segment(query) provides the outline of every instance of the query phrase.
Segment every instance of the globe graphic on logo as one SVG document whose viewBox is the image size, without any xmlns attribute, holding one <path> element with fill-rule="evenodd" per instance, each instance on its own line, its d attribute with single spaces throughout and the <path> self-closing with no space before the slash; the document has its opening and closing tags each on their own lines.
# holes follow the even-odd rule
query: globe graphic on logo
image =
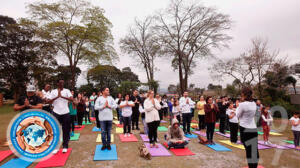
<svg viewBox="0 0 300 168">
<path fill-rule="evenodd" d="M 34 124 L 29 126 L 24 130 L 23 131 L 23 135 L 26 143 L 31 146 L 34 147 L 36 147 L 42 145 L 45 141 L 46 136 L 45 129 L 44 130 L 41 126 Z"/>
</svg>

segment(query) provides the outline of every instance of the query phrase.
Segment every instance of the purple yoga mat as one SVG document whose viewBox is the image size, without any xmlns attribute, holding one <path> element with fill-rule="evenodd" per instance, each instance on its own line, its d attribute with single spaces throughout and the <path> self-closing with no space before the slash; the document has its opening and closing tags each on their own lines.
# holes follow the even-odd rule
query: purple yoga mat
<svg viewBox="0 0 300 168">
<path fill-rule="evenodd" d="M 194 133 L 199 135 L 202 136 L 206 137 L 206 133 L 205 132 L 197 131 L 193 131 Z"/>
<path fill-rule="evenodd" d="M 223 136 L 227 138 L 230 138 L 230 134 L 226 133 L 227 134 L 224 134 L 220 132 L 216 132 L 216 134 Z"/>
<path fill-rule="evenodd" d="M 258 148 L 259 150 L 268 149 L 269 149 L 273 147 L 262 145 L 258 143 Z M 239 141 L 236 143 L 241 144 L 243 144 Z"/>
<path fill-rule="evenodd" d="M 151 156 L 155 157 L 156 156 L 171 156 L 171 155 L 165 147 L 162 147 L 164 146 L 158 143 L 156 144 L 160 147 L 158 148 L 154 148 L 156 147 L 150 148 L 150 144 L 148 143 L 144 143 L 145 145 L 148 149 L 151 155 Z"/>
<path fill-rule="evenodd" d="M 291 148 L 291 149 L 295 149 L 295 144 L 294 146 L 294 144 L 287 144 L 289 145 L 285 145 L 284 147 Z M 297 150 L 299 150 L 300 152 L 300 149 L 296 149 Z"/>
<path fill-rule="evenodd" d="M 167 121 L 163 120 L 159 121 L 162 123 L 167 123 Z"/>
<path fill-rule="evenodd" d="M 265 141 L 258 141 L 258 145 L 259 144 L 266 146 L 268 146 L 279 149 L 290 149 L 287 147 L 275 144 L 270 145 L 264 145 L 264 142 Z"/>
<path fill-rule="evenodd" d="M 147 135 L 145 134 L 140 134 L 141 138 L 143 141 L 144 142 L 149 142 L 149 139 Z M 158 138 L 157 141 L 159 141 Z"/>
</svg>

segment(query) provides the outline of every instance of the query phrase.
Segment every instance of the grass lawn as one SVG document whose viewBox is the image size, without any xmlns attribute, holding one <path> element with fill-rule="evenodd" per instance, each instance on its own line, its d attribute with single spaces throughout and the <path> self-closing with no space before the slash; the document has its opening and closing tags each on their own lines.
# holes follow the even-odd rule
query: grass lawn
<svg viewBox="0 0 300 168">
<path fill-rule="evenodd" d="M 246 166 L 245 151 L 240 149 L 236 148 L 220 143 L 221 144 L 226 147 L 232 149 L 232 152 L 216 152 L 209 148 L 203 145 L 200 145 L 196 139 L 191 140 L 188 146 L 190 150 L 196 154 L 192 156 L 177 156 L 173 155 L 169 157 L 154 157 L 149 161 L 139 157 L 138 147 L 142 142 L 138 131 L 132 131 L 139 140 L 138 142 L 129 142 L 127 143 L 121 142 L 119 136 L 115 132 L 115 124 L 113 127 L 112 132 L 114 135 L 114 143 L 117 147 L 118 157 L 118 161 L 93 161 L 93 158 L 96 146 L 101 143 L 96 143 L 97 132 L 92 132 L 92 128 L 96 125 L 93 123 L 92 125 L 88 125 L 81 131 L 75 131 L 81 133 L 79 141 L 70 141 L 69 145 L 73 150 L 65 166 L 65 167 L 74 168 L 85 167 L 83 168 L 108 167 L 110 168 L 115 167 L 134 167 L 139 168 L 143 167 L 148 168 L 181 168 L 185 167 L 190 168 L 208 167 L 217 168 L 236 168 Z M 266 168 L 279 167 L 284 167 L 295 168 L 299 166 L 300 151 L 290 149 L 286 150 L 274 149 L 267 149 L 265 150 L 260 150 L 260 165 L 262 165 Z M 0 143 L 2 144 L 6 139 L 6 133 L 7 127 L 10 121 L 18 112 L 14 112 L 11 105 L 6 105 L 0 108 Z M 282 136 L 270 136 L 270 141 L 277 144 L 284 144 L 282 140 L 292 140 L 293 138 L 289 125 L 282 133 Z M 278 126 L 283 123 L 285 124 L 289 121 L 285 120 L 275 119 L 274 126 Z M 219 143 L 218 140 L 227 140 L 227 138 L 214 134 L 214 141 Z M 9 160 L 16 156 L 10 156 L 10 157 L 1 162 L 0 161 L 0 166 Z M 163 132 L 159 132 L 159 136 L 160 142 L 163 142 Z M 0 150 L 7 150 L 8 148 L 1 145 Z M 162 125 L 168 127 L 169 122 L 161 124 Z M 30 167 L 34 167 L 37 163 L 33 163 Z M 259 139 L 262 139 L 262 135 L 259 135 Z M 143 128 L 141 124 L 139 128 Z"/>
</svg>

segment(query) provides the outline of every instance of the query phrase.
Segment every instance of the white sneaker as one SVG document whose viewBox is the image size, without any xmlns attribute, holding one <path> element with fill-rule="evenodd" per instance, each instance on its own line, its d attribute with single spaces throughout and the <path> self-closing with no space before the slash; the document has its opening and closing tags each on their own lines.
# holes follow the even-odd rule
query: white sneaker
<svg viewBox="0 0 300 168">
<path fill-rule="evenodd" d="M 268 145 L 268 142 L 266 141 L 264 141 L 264 145 Z"/>
<path fill-rule="evenodd" d="M 69 150 L 67 148 L 63 148 L 62 153 L 65 153 Z"/>
<path fill-rule="evenodd" d="M 128 135 L 129 138 L 131 136 L 129 132 Z"/>
<path fill-rule="evenodd" d="M 269 141 L 267 141 L 268 145 L 274 145 Z"/>
<path fill-rule="evenodd" d="M 126 134 L 125 132 L 124 137 L 127 137 L 127 133 Z"/>
<path fill-rule="evenodd" d="M 56 149 L 54 150 L 53 150 L 52 154 L 57 154 L 58 152 L 58 150 Z"/>
</svg>

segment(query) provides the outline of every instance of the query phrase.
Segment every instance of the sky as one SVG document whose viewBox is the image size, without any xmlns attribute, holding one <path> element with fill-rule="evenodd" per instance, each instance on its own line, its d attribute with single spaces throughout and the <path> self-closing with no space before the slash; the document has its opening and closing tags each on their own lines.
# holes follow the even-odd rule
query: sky
<svg viewBox="0 0 300 168">
<path fill-rule="evenodd" d="M 198 0 L 205 6 L 217 8 L 219 12 L 230 15 L 230 17 L 233 21 L 232 29 L 228 33 L 233 38 L 229 44 L 229 48 L 227 49 L 213 51 L 216 57 L 223 59 L 228 59 L 239 56 L 243 52 L 247 50 L 251 45 L 251 39 L 258 37 L 268 39 L 269 47 L 270 51 L 279 50 L 280 52 L 279 57 L 288 57 L 288 63 L 291 64 L 300 62 L 300 24 L 299 20 L 300 16 L 300 0 Z M 119 61 L 113 64 L 120 69 L 129 66 L 139 77 L 140 81 L 146 82 L 146 75 L 143 69 L 136 67 L 135 60 L 120 51 L 119 44 L 120 39 L 126 36 L 129 26 L 133 24 L 135 18 L 142 19 L 149 15 L 153 14 L 158 10 L 165 8 L 168 4 L 170 0 L 89 0 L 94 5 L 99 6 L 105 10 L 105 15 L 113 24 L 112 32 L 114 39 L 114 46 L 119 56 Z M 209 73 L 208 68 L 212 66 L 215 60 L 210 59 L 203 59 L 197 61 L 197 66 L 194 70 L 194 74 L 190 78 L 189 83 L 193 83 L 197 87 L 206 88 L 209 83 L 219 84 L 224 86 L 228 83 L 231 83 L 233 79 L 229 78 L 223 81 L 212 79 Z M 173 70 L 171 66 L 170 60 L 164 59 L 158 59 L 156 63 L 158 70 L 154 75 L 156 80 L 158 80 L 161 88 L 167 88 L 169 84 L 176 84 L 179 82 L 178 77 L 178 72 Z M 15 18 L 26 17 L 26 4 L 37 0 L 10 0 L 0 4 L 0 14 L 9 16 Z M 85 72 L 78 78 L 78 85 L 85 84 Z M 59 63 L 66 63 L 65 59 L 58 59 Z M 81 66 L 82 71 L 86 71 L 87 67 Z"/>
</svg>

